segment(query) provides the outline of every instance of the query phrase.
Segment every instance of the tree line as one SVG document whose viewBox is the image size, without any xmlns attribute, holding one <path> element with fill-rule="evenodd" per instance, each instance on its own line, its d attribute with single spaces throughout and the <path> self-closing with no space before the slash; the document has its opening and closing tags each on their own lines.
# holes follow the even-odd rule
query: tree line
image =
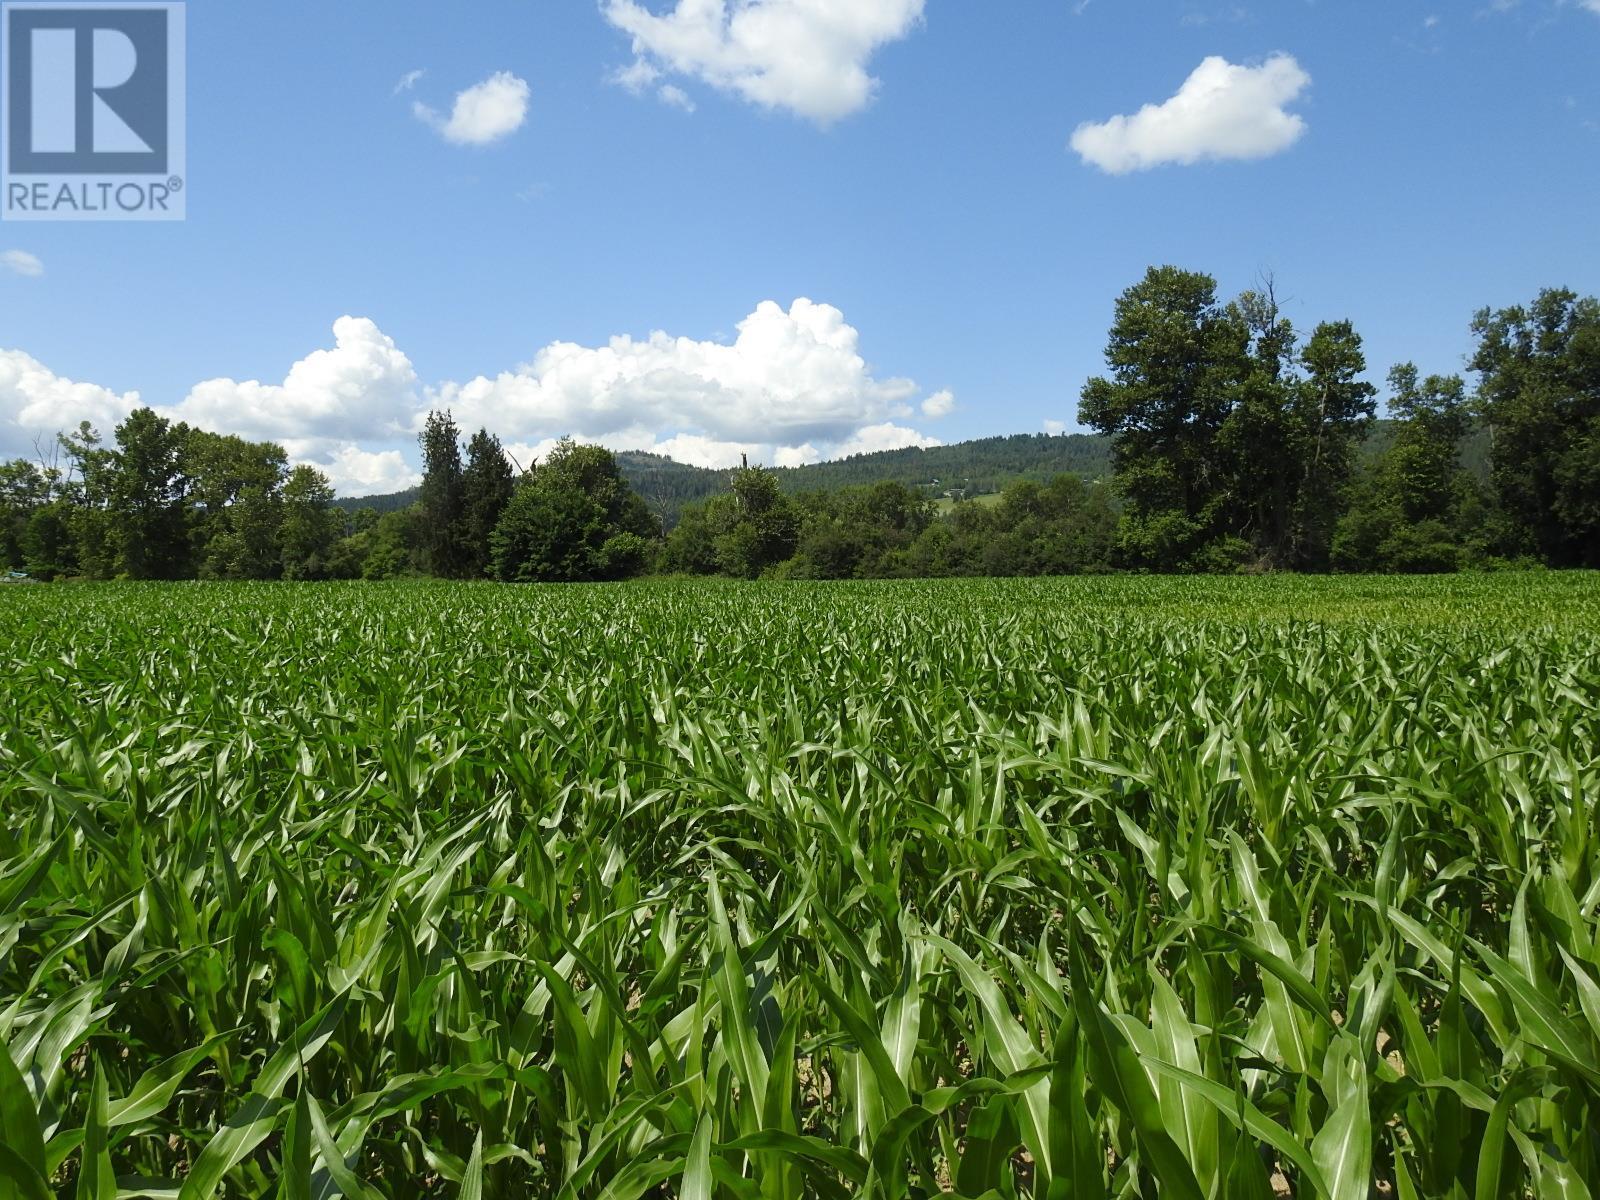
<svg viewBox="0 0 1600 1200">
<path fill-rule="evenodd" d="M 661 565 L 668 571 L 815 578 L 1146 571 L 1444 572 L 1513 566 L 1600 567 L 1600 302 L 1563 289 L 1545 290 L 1529 306 L 1480 311 L 1472 320 L 1474 389 L 1458 374 L 1423 376 L 1413 363 L 1398 364 L 1388 375 L 1387 422 L 1376 423 L 1379 392 L 1369 381 L 1362 339 L 1349 321 L 1325 321 L 1304 335 L 1283 315 L 1270 282 L 1224 303 L 1209 275 L 1161 266 L 1119 296 L 1106 350 L 1107 372 L 1082 388 L 1079 420 L 1111 440 L 1109 484 L 1064 475 L 1047 484 L 1013 482 L 991 506 L 963 502 L 941 516 L 913 489 L 891 484 L 785 496 L 764 473 L 739 472 L 729 493 L 687 510 L 666 542 Z"/>
<path fill-rule="evenodd" d="M 924 488 L 896 481 L 792 492 L 774 471 L 749 466 L 727 474 L 717 495 L 673 509 L 669 533 L 660 501 L 646 502 L 611 451 L 566 440 L 524 472 L 486 428 L 467 438 L 448 412 L 431 412 L 419 437 L 424 478 L 413 502 L 389 511 L 340 509 L 326 478 L 309 466 L 289 467 L 282 446 L 203 431 L 139 408 L 106 441 L 85 423 L 31 459 L 0 464 L 0 555 L 10 567 L 40 578 L 382 579 L 413 575 L 514 582 L 616 580 L 654 572 L 756 577 L 831 578 L 1247 570 L 1433 572 L 1507 566 L 1600 567 L 1600 301 L 1553 288 L 1527 306 L 1477 313 L 1468 381 L 1402 364 L 1388 374 L 1388 422 L 1375 423 L 1379 391 L 1367 381 L 1362 339 L 1348 320 L 1323 322 L 1304 335 L 1284 316 L 1269 284 L 1223 302 L 1210 275 L 1161 266 L 1118 297 L 1106 352 L 1108 372 L 1084 385 L 1078 419 L 1110 440 L 1110 479 L 1091 481 L 1072 473 L 1014 481 L 999 494 L 939 506 Z"/>
<path fill-rule="evenodd" d="M 0 463 L 0 564 L 44 582 L 62 578 L 153 580 L 262 580 L 387 579 L 414 575 L 530 581 L 621 579 L 654 567 L 662 540 L 662 525 L 623 478 L 610 451 L 564 441 L 535 468 L 519 475 L 496 437 L 483 429 L 465 441 L 449 413 L 430 413 L 419 438 L 425 473 L 417 501 L 401 510 L 346 512 L 335 504 L 334 491 L 324 474 L 307 465 L 290 466 L 283 446 L 208 432 L 139 407 L 117 425 L 108 441 L 87 423 L 39 448 L 35 458 Z"/>
<path fill-rule="evenodd" d="M 40 449 L 36 458 L 0 463 L 0 560 L 43 581 L 67 576 L 94 579 L 316 579 L 329 577 L 334 552 L 345 531 L 343 515 L 332 508 L 333 490 L 323 474 L 308 466 L 289 467 L 283 447 L 195 429 L 140 407 L 117 426 L 109 443 L 86 422 Z"/>
<path fill-rule="evenodd" d="M 1475 390 L 1458 374 L 1424 376 L 1409 362 L 1388 373 L 1388 441 L 1379 454 L 1357 457 L 1375 419 L 1376 389 L 1366 382 L 1362 341 L 1348 321 L 1324 322 L 1304 338 L 1282 314 L 1269 285 L 1222 304 L 1210 275 L 1156 267 L 1118 299 L 1106 354 L 1110 373 L 1084 386 L 1079 420 L 1113 439 L 1113 476 L 1122 504 L 1113 560 L 1117 566 L 1156 570 L 1265 569 L 1418 572 L 1513 564 L 1600 567 L 1600 302 L 1563 289 L 1544 290 L 1530 306 L 1481 311 L 1473 318 Z M 1476 431 L 1487 444 L 1487 481 L 1467 469 L 1461 453 Z"/>
</svg>

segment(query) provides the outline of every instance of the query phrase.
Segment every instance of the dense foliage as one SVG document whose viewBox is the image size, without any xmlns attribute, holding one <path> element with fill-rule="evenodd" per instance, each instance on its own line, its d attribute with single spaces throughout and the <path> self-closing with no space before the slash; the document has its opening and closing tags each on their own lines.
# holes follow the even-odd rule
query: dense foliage
<svg viewBox="0 0 1600 1200">
<path fill-rule="evenodd" d="M 1524 574 L 1445 580 L 1149 579 L 816 585 L 694 583 L 516 591 L 461 584 L 13 589 L 0 617 L 0 1181 L 7 1195 L 476 1197 L 1148 1197 L 1585 1196 L 1600 1190 L 1600 666 L 1600 584 L 1592 574 Z"/>
<path fill-rule="evenodd" d="M 627 485 L 613 455 L 600 447 L 577 445 L 565 439 L 516 486 L 489 538 L 493 576 L 505 582 L 588 582 L 629 578 L 642 572 L 660 528 L 636 492 Z"/>
<path fill-rule="evenodd" d="M 1117 520 L 1109 487 L 1062 474 L 1043 487 L 1028 481 L 1012 484 L 993 504 L 959 503 L 942 517 L 924 494 L 896 482 L 788 497 L 778 491 L 771 473 L 752 468 L 737 473 L 730 494 L 688 511 L 667 538 L 660 564 L 668 572 L 753 578 L 763 574 L 802 579 L 1049 575 L 1105 572 L 1112 566 Z M 761 495 L 759 508 L 743 497 Z"/>
<path fill-rule="evenodd" d="M 1480 312 L 1473 325 L 1479 344 L 1471 367 L 1481 375 L 1480 408 L 1493 440 L 1493 474 L 1506 540 L 1517 549 L 1560 565 L 1600 566 L 1600 299 L 1582 299 L 1566 289 L 1543 292 L 1531 307 Z"/>
<path fill-rule="evenodd" d="M 1600 303 L 1563 291 L 1543 292 L 1531 310 L 1483 311 L 1474 322 L 1479 393 L 1472 397 L 1460 376 L 1420 376 L 1414 364 L 1401 364 L 1390 372 L 1389 426 L 1379 454 L 1359 454 L 1376 409 L 1360 338 L 1348 322 L 1321 323 L 1305 341 L 1280 313 L 1270 287 L 1222 304 L 1210 276 L 1162 266 L 1120 296 L 1106 352 L 1111 373 L 1084 386 L 1080 418 L 1114 440 L 1114 479 L 1125 504 L 1116 559 L 1121 565 L 1159 570 L 1272 569 L 1435 572 L 1495 563 L 1541 562 L 1556 566 L 1600 565 Z M 1484 432 L 1493 487 L 1486 486 L 1463 451 L 1482 454 Z"/>
<path fill-rule="evenodd" d="M 1247 293 L 1231 304 L 1220 305 L 1212 277 L 1168 267 L 1155 269 L 1119 298 L 1107 353 L 1111 376 L 1091 380 L 1083 389 L 1080 419 L 1114 438 L 1114 475 L 1127 507 L 1119 535 L 1121 554 L 1132 565 L 1162 569 L 1182 567 L 1212 569 L 1252 561 L 1272 568 L 1321 569 L 1330 559 L 1335 520 L 1355 466 L 1355 450 L 1374 414 L 1374 389 L 1362 379 L 1366 366 L 1360 338 L 1348 323 L 1319 325 L 1303 349 L 1269 291 Z"/>
<path fill-rule="evenodd" d="M 39 578 L 226 579 L 323 578 L 346 523 L 332 506 L 333 492 L 322 475 L 306 465 L 288 469 L 285 449 L 273 443 L 254 443 L 189 427 L 141 407 L 116 427 L 109 445 L 86 423 L 45 451 L 38 463 L 18 459 L 0 466 L 0 566 L 27 570 Z"/>
<path fill-rule="evenodd" d="M 401 510 L 341 512 L 326 478 L 310 466 L 287 467 L 284 448 L 196 430 L 141 407 L 116 428 L 114 444 L 106 447 L 87 425 L 59 439 L 55 454 L 40 465 L 20 459 L 0 467 L 0 529 L 5 565 L 46 581 L 64 577 L 143 580 L 385 579 L 416 574 L 461 579 L 492 577 L 508 581 L 595 580 L 631 577 L 649 566 L 661 537 L 660 525 L 624 479 L 611 452 L 566 441 L 518 479 L 497 437 L 482 429 L 462 448 L 461 432 L 448 412 L 431 412 L 419 437 L 426 477 L 415 504 Z"/>
</svg>

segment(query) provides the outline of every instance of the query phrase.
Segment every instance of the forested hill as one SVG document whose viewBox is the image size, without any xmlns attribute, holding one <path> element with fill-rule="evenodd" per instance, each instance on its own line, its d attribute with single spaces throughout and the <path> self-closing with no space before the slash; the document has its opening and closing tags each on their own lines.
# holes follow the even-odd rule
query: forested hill
<svg viewBox="0 0 1600 1200">
<path fill-rule="evenodd" d="M 985 438 L 927 449 L 913 448 L 878 452 L 794 468 L 775 469 L 781 488 L 792 493 L 892 481 L 926 489 L 932 497 L 964 491 L 973 495 L 996 492 L 1017 479 L 1044 482 L 1060 474 L 1071 473 L 1095 480 L 1110 474 L 1110 439 L 1088 434 L 1023 434 Z M 656 454 L 634 451 L 616 455 L 625 478 L 670 525 L 682 507 L 727 489 L 729 472 L 690 466 Z M 335 503 L 351 512 L 368 506 L 382 513 L 407 506 L 417 500 L 416 488 L 383 496 L 341 498 Z"/>
<path fill-rule="evenodd" d="M 930 448 L 908 448 L 861 455 L 794 468 L 773 470 L 785 492 L 829 491 L 845 487 L 891 481 L 925 489 L 930 496 L 993 494 L 1019 479 L 1044 483 L 1058 474 L 1073 473 L 1089 481 L 1110 477 L 1110 438 L 1091 434 L 1021 434 L 985 438 Z M 730 472 L 687 465 L 653 453 L 630 451 L 615 455 L 625 477 L 670 528 L 683 507 L 727 489 Z M 380 513 L 404 508 L 418 500 L 417 488 L 390 494 L 336 499 L 335 505 L 350 512 L 370 507 Z M 1461 445 L 1463 465 L 1479 479 L 1487 477 L 1488 434 L 1474 429 Z M 1362 458 L 1375 458 L 1393 441 L 1393 422 L 1375 421 L 1362 448 Z"/>
</svg>

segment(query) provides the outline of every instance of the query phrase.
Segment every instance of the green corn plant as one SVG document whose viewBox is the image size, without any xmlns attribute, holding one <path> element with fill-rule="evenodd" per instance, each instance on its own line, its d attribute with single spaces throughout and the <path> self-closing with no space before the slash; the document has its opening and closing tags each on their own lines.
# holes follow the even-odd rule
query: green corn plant
<svg viewBox="0 0 1600 1200">
<path fill-rule="evenodd" d="M 107 586 L 14 589 L 0 615 L 0 1195 L 138 1197 L 806 1200 L 821 1198 L 1527 1198 L 1600 1196 L 1600 580 L 1553 573 L 1440 579 L 1083 579 L 830 584 L 667 582 L 574 589 L 460 584 Z"/>
</svg>

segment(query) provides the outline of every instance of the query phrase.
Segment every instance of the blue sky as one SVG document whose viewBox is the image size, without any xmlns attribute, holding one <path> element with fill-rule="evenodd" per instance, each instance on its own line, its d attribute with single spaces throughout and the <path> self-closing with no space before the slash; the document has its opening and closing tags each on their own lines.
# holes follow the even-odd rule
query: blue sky
<svg viewBox="0 0 1600 1200">
<path fill-rule="evenodd" d="M 136 399 L 203 425 L 281 440 L 353 493 L 407 483 L 415 463 L 411 426 L 429 404 L 447 404 L 530 455 L 564 431 L 716 465 L 749 448 L 760 461 L 794 462 L 878 446 L 1075 426 L 1078 389 L 1099 369 L 1113 298 L 1155 262 L 1210 271 L 1230 295 L 1269 271 L 1297 324 L 1349 316 L 1366 338 L 1374 379 L 1405 358 L 1430 371 L 1461 370 L 1475 308 L 1521 302 L 1548 284 L 1600 291 L 1600 0 L 1256 0 L 1241 4 L 1188 0 L 489 0 L 450 6 L 394 0 L 193 0 L 189 5 L 188 218 L 184 223 L 0 224 L 0 453 L 25 452 L 33 432 L 88 417 L 108 426 Z M 1199 69 L 1183 99 L 1148 117 L 1075 139 L 1075 130 L 1170 101 Z"/>
</svg>

